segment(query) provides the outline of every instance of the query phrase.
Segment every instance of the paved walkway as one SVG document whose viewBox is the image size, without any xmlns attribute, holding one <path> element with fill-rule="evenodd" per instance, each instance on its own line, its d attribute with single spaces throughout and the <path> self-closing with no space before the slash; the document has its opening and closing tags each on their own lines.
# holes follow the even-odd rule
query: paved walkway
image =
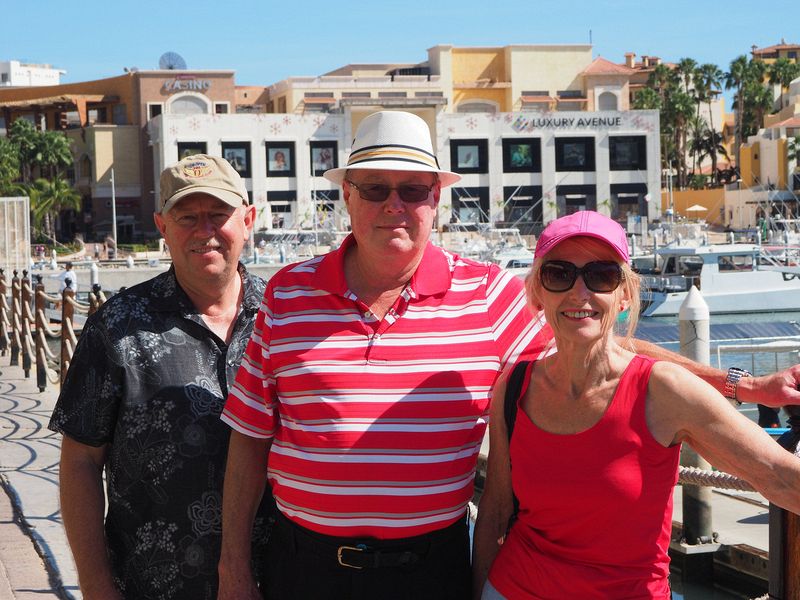
<svg viewBox="0 0 800 600">
<path fill-rule="evenodd" d="M 8 355 L 0 357 L 0 490 L 0 600 L 80 599 L 77 577 L 60 518 L 58 494 L 58 468 L 60 437 L 46 428 L 57 394 L 57 387 L 51 385 L 41 394 L 36 387 L 34 371 L 27 380 L 21 368 L 8 366 L 9 359 Z M 713 529 L 720 534 L 720 542 L 728 545 L 745 544 L 768 552 L 768 506 L 759 495 L 715 491 L 713 495 Z M 681 522 L 681 489 L 676 487 L 674 521 Z"/>
<path fill-rule="evenodd" d="M 21 368 L 8 366 L 9 358 L 0 356 L 0 487 L 0 600 L 27 600 L 51 598 L 79 599 L 77 577 L 60 518 L 58 494 L 58 468 L 60 437 L 46 428 L 57 394 L 57 387 L 50 387 L 41 394 L 36 386 L 34 371 L 27 380 Z"/>
</svg>

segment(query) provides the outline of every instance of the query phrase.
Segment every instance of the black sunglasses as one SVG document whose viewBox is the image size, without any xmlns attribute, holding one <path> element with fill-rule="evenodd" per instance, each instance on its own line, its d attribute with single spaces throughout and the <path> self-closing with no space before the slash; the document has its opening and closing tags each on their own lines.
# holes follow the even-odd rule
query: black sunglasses
<svg viewBox="0 0 800 600">
<path fill-rule="evenodd" d="M 590 262 L 581 267 L 569 262 L 556 260 L 546 262 L 540 267 L 539 276 L 542 286 L 550 292 L 566 292 L 573 287 L 578 276 L 581 275 L 587 288 L 593 292 L 600 293 L 607 293 L 616 289 L 623 280 L 623 273 L 619 264 L 611 261 L 600 261 Z"/>
<path fill-rule="evenodd" d="M 350 185 L 358 190 L 360 197 L 371 202 L 383 202 L 388 198 L 392 190 L 396 190 L 401 200 L 407 203 L 419 203 L 425 201 L 429 196 L 435 184 L 428 186 L 421 184 L 401 184 L 395 188 L 385 184 L 375 183 L 365 183 L 357 184 L 352 181 L 347 180 Z"/>
</svg>

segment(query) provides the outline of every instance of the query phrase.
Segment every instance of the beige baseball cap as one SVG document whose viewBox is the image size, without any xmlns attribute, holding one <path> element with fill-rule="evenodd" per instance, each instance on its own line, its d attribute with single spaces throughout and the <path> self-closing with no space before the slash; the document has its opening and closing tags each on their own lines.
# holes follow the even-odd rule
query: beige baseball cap
<svg viewBox="0 0 800 600">
<path fill-rule="evenodd" d="M 188 156 L 162 171 L 160 178 L 160 213 L 165 214 L 181 199 L 191 194 L 198 193 L 208 194 L 234 207 L 250 203 L 243 179 L 224 158 L 200 154 Z"/>
</svg>

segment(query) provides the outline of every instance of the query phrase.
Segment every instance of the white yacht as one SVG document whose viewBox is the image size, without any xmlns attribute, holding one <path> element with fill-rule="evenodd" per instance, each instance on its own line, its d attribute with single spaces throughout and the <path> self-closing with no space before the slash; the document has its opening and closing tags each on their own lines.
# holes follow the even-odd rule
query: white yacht
<svg viewBox="0 0 800 600">
<path fill-rule="evenodd" d="M 752 244 L 725 244 L 693 247 L 675 247 L 663 248 L 657 251 L 660 271 L 652 274 L 642 274 L 642 316 L 668 316 L 678 314 L 680 307 L 692 285 L 698 286 L 708 305 L 710 313 L 738 313 L 772 311 L 800 311 L 800 268 L 791 265 L 791 260 L 785 252 L 781 255 L 768 253 L 764 247 Z"/>
</svg>

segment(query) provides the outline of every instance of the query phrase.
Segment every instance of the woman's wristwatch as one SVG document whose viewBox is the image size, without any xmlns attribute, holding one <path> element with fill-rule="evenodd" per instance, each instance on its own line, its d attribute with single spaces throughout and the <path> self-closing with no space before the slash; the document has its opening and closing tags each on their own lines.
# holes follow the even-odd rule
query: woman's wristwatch
<svg viewBox="0 0 800 600">
<path fill-rule="evenodd" d="M 736 401 L 740 406 L 741 404 L 737 397 L 737 387 L 740 380 L 745 377 L 750 377 L 753 375 L 749 371 L 736 367 L 730 367 L 727 372 L 723 393 L 726 398 Z"/>
</svg>

